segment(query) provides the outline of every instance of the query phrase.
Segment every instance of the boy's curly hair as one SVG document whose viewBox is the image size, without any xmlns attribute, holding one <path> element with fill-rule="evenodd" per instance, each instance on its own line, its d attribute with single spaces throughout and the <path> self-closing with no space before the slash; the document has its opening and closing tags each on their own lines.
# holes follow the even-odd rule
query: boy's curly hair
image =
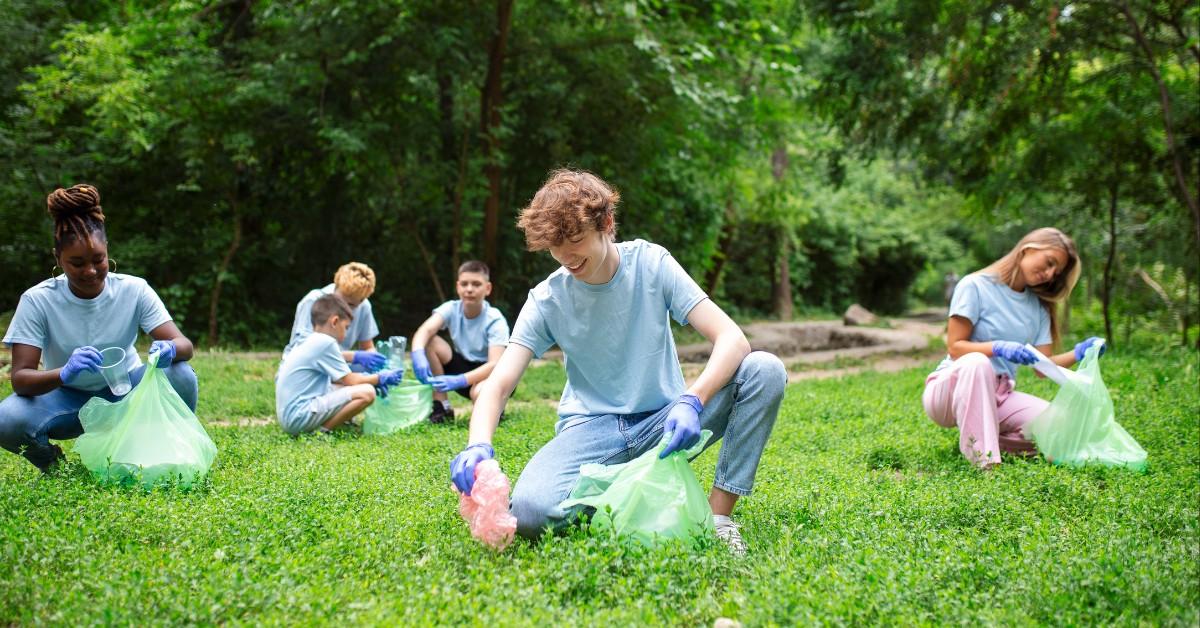
<svg viewBox="0 0 1200 628">
<path fill-rule="evenodd" d="M 336 273 L 334 279 L 335 288 L 348 298 L 360 301 L 369 298 L 374 292 L 376 285 L 375 274 L 371 268 L 364 264 L 357 262 L 350 262 L 340 267 Z"/>
<path fill-rule="evenodd" d="M 569 240 L 576 240 L 590 230 L 607 230 L 608 235 L 616 235 L 615 211 L 620 199 L 619 192 L 597 176 L 587 171 L 567 169 L 558 169 L 551 172 L 547 180 L 534 196 L 529 205 L 520 212 L 517 225 L 525 234 L 527 249 L 531 251 L 545 250 Z"/>
</svg>

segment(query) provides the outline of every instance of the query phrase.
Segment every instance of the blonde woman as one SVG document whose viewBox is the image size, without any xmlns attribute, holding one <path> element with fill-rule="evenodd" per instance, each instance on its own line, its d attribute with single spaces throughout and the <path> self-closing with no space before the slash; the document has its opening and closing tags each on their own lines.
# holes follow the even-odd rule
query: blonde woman
<svg viewBox="0 0 1200 628">
<path fill-rule="evenodd" d="M 334 277 L 334 282 L 320 289 L 311 290 L 297 305 L 289 343 L 283 351 L 284 357 L 313 333 L 311 315 L 313 303 L 325 294 L 337 294 L 352 308 L 352 323 L 340 344 L 345 360 L 355 372 L 375 372 L 384 366 L 386 358 L 374 350 L 373 340 L 380 333 L 369 299 L 376 287 L 375 273 L 367 265 L 357 262 L 350 262 L 340 267 Z"/>
<path fill-rule="evenodd" d="M 985 469 L 1000 463 L 1000 452 L 1033 453 L 1034 446 L 1022 433 L 1023 425 L 1046 409 L 1047 401 L 1015 390 L 1017 365 L 1035 363 L 1037 356 L 1024 345 L 1030 344 L 1060 366 L 1068 367 L 1079 361 L 1097 338 L 1093 337 L 1077 344 L 1072 352 L 1052 353 L 1059 345 L 1058 304 L 1066 302 L 1080 274 L 1080 260 L 1073 240 L 1055 228 L 1040 228 L 1024 236 L 1009 253 L 987 267 L 963 278 L 955 288 L 950 307 L 946 341 L 949 355 L 927 379 L 922 401 L 927 415 L 940 426 L 960 430 L 960 450 L 973 464 Z"/>
</svg>

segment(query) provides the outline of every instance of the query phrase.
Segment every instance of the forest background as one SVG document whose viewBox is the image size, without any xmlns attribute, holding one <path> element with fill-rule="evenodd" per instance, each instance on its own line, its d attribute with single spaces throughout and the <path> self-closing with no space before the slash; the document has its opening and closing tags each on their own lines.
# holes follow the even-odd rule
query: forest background
<svg viewBox="0 0 1200 628">
<path fill-rule="evenodd" d="M 379 275 L 374 309 L 385 335 L 409 333 L 452 289 L 458 262 L 477 257 L 493 267 L 494 301 L 513 321 L 528 289 L 556 267 L 550 256 L 527 254 L 514 218 L 553 167 L 589 168 L 620 188 L 619 236 L 646 238 L 666 246 L 717 301 L 742 319 L 835 314 L 854 301 L 888 315 L 943 300 L 943 275 L 980 269 L 1035 226 L 1056 225 L 1076 238 L 1085 265 L 1071 314 L 1105 330 L 1112 343 L 1193 344 L 1200 319 L 1200 158 L 1200 7 L 1187 1 L 1008 2 L 674 1 L 357 0 L 184 2 L 0 0 L 0 222 L 8 233 L 0 248 L 0 313 L 14 308 L 23 290 L 51 274 L 51 227 L 44 196 L 55 187 L 90 181 L 101 189 L 116 270 L 147 277 L 189 337 L 209 346 L 281 347 L 297 301 L 349 260 L 367 262 Z"/>
</svg>

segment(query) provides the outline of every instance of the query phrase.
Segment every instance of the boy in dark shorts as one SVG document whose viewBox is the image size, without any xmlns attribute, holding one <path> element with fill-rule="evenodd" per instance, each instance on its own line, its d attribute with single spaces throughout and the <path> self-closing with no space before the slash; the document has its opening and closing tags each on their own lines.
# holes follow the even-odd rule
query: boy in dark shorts
<svg viewBox="0 0 1200 628">
<path fill-rule="evenodd" d="M 453 412 L 447 397 L 447 392 L 454 391 L 473 400 L 477 397 L 479 386 L 490 374 L 508 342 L 509 326 L 503 314 L 485 300 L 492 290 L 489 268 L 482 262 L 473 260 L 463 263 L 459 268 L 456 289 L 459 299 L 448 301 L 437 307 L 414 334 L 412 354 L 413 370 L 418 379 L 434 387 L 434 406 L 430 419 L 434 424 L 453 419 Z M 443 329 L 449 329 L 450 344 L 436 334 Z"/>
</svg>

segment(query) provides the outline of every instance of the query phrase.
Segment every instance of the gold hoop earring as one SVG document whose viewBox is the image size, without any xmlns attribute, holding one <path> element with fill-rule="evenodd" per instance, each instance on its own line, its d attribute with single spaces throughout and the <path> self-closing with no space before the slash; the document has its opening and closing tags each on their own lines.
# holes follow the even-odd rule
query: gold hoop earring
<svg viewBox="0 0 1200 628">
<path fill-rule="evenodd" d="M 60 267 L 56 264 L 52 267 L 51 272 L 51 277 L 52 279 L 57 278 L 58 274 L 56 271 L 62 271 L 61 267 Z"/>
<path fill-rule="evenodd" d="M 116 266 L 116 260 L 112 258 L 108 258 L 107 262 L 108 268 L 108 272 L 115 272 Z"/>
</svg>

